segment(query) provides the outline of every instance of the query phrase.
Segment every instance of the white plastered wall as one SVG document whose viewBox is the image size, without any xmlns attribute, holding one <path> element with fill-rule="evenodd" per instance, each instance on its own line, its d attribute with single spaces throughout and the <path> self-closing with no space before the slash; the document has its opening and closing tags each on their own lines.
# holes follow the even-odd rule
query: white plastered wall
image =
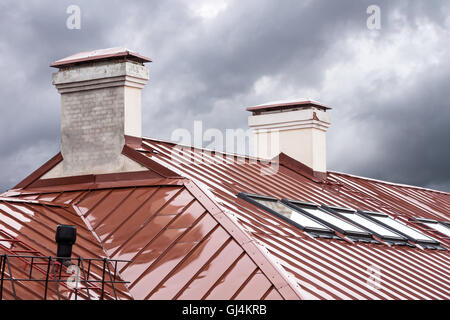
<svg viewBox="0 0 450 320">
<path fill-rule="evenodd" d="M 249 117 L 249 125 L 252 129 L 254 133 L 254 138 L 255 152 L 258 157 L 266 159 L 270 159 L 282 152 L 306 165 L 315 171 L 320 172 L 326 172 L 326 132 L 330 124 L 330 115 L 321 109 L 307 109 L 283 112 L 254 115 Z"/>
</svg>

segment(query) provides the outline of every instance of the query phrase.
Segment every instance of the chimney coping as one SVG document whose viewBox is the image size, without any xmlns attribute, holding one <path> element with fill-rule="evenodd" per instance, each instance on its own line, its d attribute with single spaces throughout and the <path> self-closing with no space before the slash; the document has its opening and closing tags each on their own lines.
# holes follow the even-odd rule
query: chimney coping
<svg viewBox="0 0 450 320">
<path fill-rule="evenodd" d="M 141 55 L 126 48 L 122 47 L 114 47 L 116 48 L 101 49 L 83 52 L 80 52 L 62 59 L 58 60 L 54 62 L 49 66 L 59 68 L 65 67 L 76 64 L 87 62 L 97 61 L 109 59 L 114 58 L 132 58 L 137 61 L 143 63 L 148 62 L 152 62 L 151 59 Z"/>
<path fill-rule="evenodd" d="M 279 101 L 271 102 L 255 106 L 247 107 L 246 110 L 252 112 L 273 111 L 277 110 L 290 109 L 297 106 L 302 107 L 309 106 L 313 106 L 326 111 L 332 109 L 332 108 L 312 100 L 299 100 L 295 101 Z"/>
</svg>

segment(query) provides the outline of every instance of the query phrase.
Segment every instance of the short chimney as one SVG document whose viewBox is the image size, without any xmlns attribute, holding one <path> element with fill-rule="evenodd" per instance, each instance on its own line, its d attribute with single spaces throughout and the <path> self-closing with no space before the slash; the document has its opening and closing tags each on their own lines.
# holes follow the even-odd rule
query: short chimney
<svg viewBox="0 0 450 320">
<path fill-rule="evenodd" d="M 247 108 L 252 114 L 247 121 L 254 134 L 254 143 L 256 156 L 266 159 L 271 159 L 283 153 L 307 166 L 316 173 L 326 173 L 327 169 L 326 160 L 326 134 L 327 130 L 330 125 L 330 117 L 328 112 L 331 108 L 310 100 L 302 100 L 298 101 L 285 101 L 273 102 Z"/>
<path fill-rule="evenodd" d="M 113 173 L 142 170 L 141 166 L 121 155 L 126 139 L 140 139 L 142 135 L 141 110 L 141 91 L 149 79 L 149 70 L 143 65 L 151 60 L 125 48 L 111 48 L 86 52 L 82 52 L 54 62 L 50 65 L 60 70 L 53 74 L 53 82 L 61 96 L 61 152 L 64 160 L 48 174 L 45 178 L 91 174 Z"/>
</svg>

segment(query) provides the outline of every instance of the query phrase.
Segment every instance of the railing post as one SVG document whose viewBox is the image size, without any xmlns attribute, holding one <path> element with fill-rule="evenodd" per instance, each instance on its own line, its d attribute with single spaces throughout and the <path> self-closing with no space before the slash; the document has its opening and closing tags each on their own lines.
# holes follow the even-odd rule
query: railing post
<svg viewBox="0 0 450 320">
<path fill-rule="evenodd" d="M 102 281 L 102 287 L 101 296 L 101 300 L 104 300 L 104 288 L 105 282 L 104 284 L 105 278 L 105 270 L 106 260 L 108 259 L 104 258 L 103 260 L 103 264 Z"/>
<path fill-rule="evenodd" d="M 107 264 L 109 277 L 111 282 L 111 284 L 113 291 L 115 300 L 117 300 L 117 295 L 115 287 L 114 282 L 116 279 L 115 277 L 113 281 L 113 279 L 111 274 L 110 263 L 108 260 Z"/>
<path fill-rule="evenodd" d="M 44 300 L 47 300 L 47 296 L 48 282 L 50 267 L 50 263 L 51 257 L 48 257 L 48 262 L 46 276 L 45 285 Z"/>
<path fill-rule="evenodd" d="M 13 276 L 12 271 L 10 264 L 8 255 L 5 255 L 4 260 L 6 260 L 6 264 L 8 268 L 9 273 L 9 277 L 11 284 L 13 295 L 15 300 L 17 300 L 17 298 L 15 288 Z"/>
<path fill-rule="evenodd" d="M 4 272 L 4 255 L 0 255 L 0 270 L 1 274 L 0 287 L 0 301 L 2 300 L 3 296 L 3 290 Z"/>
<path fill-rule="evenodd" d="M 83 258 L 80 257 L 81 269 L 83 273 L 83 276 L 85 281 L 86 291 L 87 289 L 88 300 L 92 300 L 91 299 L 89 291 L 89 284 L 88 280 L 89 274 L 86 275 L 86 272 L 84 266 L 84 262 Z M 90 259 L 89 261 L 89 268 L 90 266 Z"/>
</svg>

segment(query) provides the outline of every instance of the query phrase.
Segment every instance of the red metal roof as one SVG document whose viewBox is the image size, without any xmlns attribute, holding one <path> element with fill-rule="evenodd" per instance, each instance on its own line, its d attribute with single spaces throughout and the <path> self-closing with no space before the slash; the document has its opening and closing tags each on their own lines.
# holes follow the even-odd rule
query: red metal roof
<svg viewBox="0 0 450 320">
<path fill-rule="evenodd" d="M 294 277 L 304 298 L 330 299 L 448 299 L 450 295 L 449 263 L 450 259 L 449 251 L 439 252 L 415 248 L 358 243 L 351 244 L 340 240 L 315 239 L 280 219 L 236 197 L 239 192 L 252 193 L 343 207 L 383 212 L 396 216 L 404 222 L 439 240 L 446 248 L 450 248 L 450 240 L 408 220 L 419 217 L 450 221 L 450 194 L 414 187 L 403 186 L 361 178 L 333 172 L 328 173 L 327 184 L 316 182 L 281 165 L 278 171 L 270 175 L 261 175 L 264 170 L 270 170 L 270 166 L 264 163 L 251 161 L 247 158 L 232 157 L 191 148 L 178 149 L 173 153 L 174 144 L 145 139 L 144 144 L 158 153 L 145 153 L 150 158 L 180 174 L 199 183 L 227 214 L 233 215 L 254 239 L 263 243 L 274 259 L 282 265 L 286 273 Z M 376 289 L 367 284 L 371 270 L 376 267 L 381 270 L 382 288 Z"/>
<path fill-rule="evenodd" d="M 167 186 L 159 184 L 146 186 L 60 192 L 46 192 L 30 190 L 22 194 L 19 201 L 69 204 L 99 241 L 106 258 L 131 261 L 119 264 L 118 271 L 122 279 L 129 282 L 129 293 L 136 299 L 272 299 L 295 298 L 296 293 L 280 286 L 280 282 L 273 282 L 277 275 L 269 279 L 257 264 L 262 259 L 256 254 L 249 253 L 242 247 L 252 247 L 247 243 L 250 238 L 244 240 L 236 236 L 240 231 L 236 225 L 216 212 L 212 213 L 213 208 L 207 199 L 199 200 L 195 197 L 201 191 L 194 185 L 186 181 L 166 181 Z M 55 246 L 53 239 L 45 239 L 39 242 L 43 248 Z M 93 252 L 83 252 L 83 256 L 94 256 Z M 85 248 L 84 243 L 80 241 L 78 249 Z M 50 224 L 47 234 L 55 231 Z M 1 216 L 6 227 L 6 217 Z M 32 226 L 26 224 L 27 228 L 34 230 Z M 278 271 L 268 270 L 274 275 Z"/>
<path fill-rule="evenodd" d="M 44 208 L 50 204 L 67 204 L 99 241 L 105 257 L 132 260 L 120 266 L 120 277 L 129 282 L 129 292 L 135 299 L 240 299 L 450 299 L 449 252 L 382 244 L 365 243 L 313 237 L 281 219 L 237 197 L 238 193 L 243 192 L 357 209 L 385 212 L 440 241 L 445 248 L 450 249 L 450 239 L 411 220 L 420 218 L 450 221 L 450 194 L 416 187 L 398 185 L 329 171 L 325 181 L 314 179 L 308 173 L 280 163 L 276 171 L 268 164 L 248 158 L 191 148 L 174 149 L 174 144 L 144 138 L 141 146 L 127 147 L 126 155 L 149 168 L 154 176 L 139 180 L 126 174 L 114 177 L 70 180 L 65 182 L 30 179 L 4 195 L 18 199 L 39 202 L 26 205 Z M 40 233 L 48 234 L 40 246 L 53 248 L 51 237 L 55 232 L 51 226 Z M 26 219 L 21 219 L 19 227 L 35 233 L 37 226 Z M 16 224 L 9 216 L 1 214 L 1 223 L 6 228 Z M 379 278 L 378 286 L 370 283 L 375 269 Z M 51 213 L 40 211 L 44 220 Z M 95 253 L 82 251 L 83 256 Z"/>
<path fill-rule="evenodd" d="M 77 241 L 73 248 L 73 257 L 91 258 L 100 259 L 104 258 L 104 253 L 102 247 L 88 227 L 70 206 L 66 206 L 68 195 L 62 196 L 60 205 L 50 204 L 45 199 L 52 200 L 51 195 L 42 195 L 39 200 L 33 200 L 9 198 L 0 198 L 0 254 L 9 254 L 12 271 L 14 277 L 27 278 L 32 268 L 32 280 L 45 280 L 47 265 L 36 265 L 32 267 L 26 262 L 31 260 L 23 257 L 39 256 L 43 257 L 56 256 L 55 230 L 58 224 L 67 224 L 77 226 Z M 27 282 L 19 281 L 15 284 L 16 293 L 19 299 L 34 300 L 39 300 L 43 299 L 45 287 L 44 282 L 32 281 Z M 115 286 L 119 299 L 131 299 L 131 296 L 125 286 L 121 284 Z M 100 260 L 91 265 L 90 271 L 95 278 L 101 279 L 102 269 Z M 4 281 L 3 299 L 12 298 L 12 287 L 9 281 Z M 56 285 L 50 284 L 47 299 L 57 299 Z M 96 289 L 91 289 L 89 294 L 91 298 L 98 299 L 101 287 L 96 284 Z M 70 290 L 68 288 L 60 287 L 62 299 L 69 299 Z M 106 284 L 106 294 L 105 299 L 113 299 L 113 288 Z M 47 261 L 34 258 L 34 263 L 41 263 Z M 81 299 L 89 298 L 85 295 L 77 297 Z M 29 199 L 38 197 L 25 197 Z M 13 257 L 17 255 L 22 257 Z"/>
<path fill-rule="evenodd" d="M 81 52 L 62 59 L 53 62 L 50 66 L 59 68 L 78 63 L 88 62 L 98 60 L 102 60 L 114 58 L 125 58 L 130 57 L 135 59 L 138 61 L 143 63 L 152 61 L 151 59 L 134 52 L 122 47 L 116 47 L 112 48 Z"/>
</svg>

